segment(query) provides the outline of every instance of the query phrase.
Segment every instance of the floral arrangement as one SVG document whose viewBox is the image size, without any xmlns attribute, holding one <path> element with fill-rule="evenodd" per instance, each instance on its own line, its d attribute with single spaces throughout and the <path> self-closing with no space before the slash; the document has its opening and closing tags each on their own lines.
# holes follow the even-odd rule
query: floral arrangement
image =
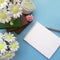
<svg viewBox="0 0 60 60">
<path fill-rule="evenodd" d="M 0 0 L 0 23 L 5 23 L 3 24 L 11 22 L 10 23 L 10 25 L 14 25 L 13 24 L 11 20 L 12 18 L 16 19 L 21 17 L 20 16 L 23 14 L 21 13 L 27 14 L 31 13 L 34 9 L 34 5 L 32 4 L 31 0 L 23 0 L 22 4 L 21 1 L 22 0 Z M 29 5 L 28 6 L 28 4 L 29 4 Z"/>
<path fill-rule="evenodd" d="M 32 3 L 32 0 L 0 0 L 0 28 L 4 28 L 4 27 L 7 28 L 7 27 L 13 28 L 12 30 L 14 30 L 15 28 L 11 27 L 13 26 L 16 27 L 18 29 L 17 31 L 20 33 L 20 32 L 19 32 L 20 30 L 19 29 L 20 29 L 20 20 L 18 21 L 18 19 L 20 19 L 21 15 L 24 15 L 26 19 L 26 21 L 23 21 L 23 24 L 21 25 L 21 28 L 23 25 L 25 25 L 25 26 L 28 25 L 33 20 L 33 16 L 30 14 L 34 9 L 35 8 L 34 4 Z M 19 43 L 17 42 L 17 38 L 14 36 L 14 34 L 11 34 L 10 32 L 9 33 L 5 33 L 3 34 L 3 33 L 0 33 L 0 60 L 9 60 L 12 59 L 15 56 L 16 51 L 18 50 L 19 47 Z M 24 22 L 27 22 L 27 24 L 24 24 Z M 14 24 L 13 21 L 15 21 L 15 25 Z M 17 21 L 19 22 L 17 23 Z M 17 27 L 19 25 L 19 27 Z M 15 20 L 16 20 L 16 21 Z M 16 30 L 15 30 L 16 31 Z M 19 31 L 18 31 L 19 30 Z"/>
<path fill-rule="evenodd" d="M 11 22 L 11 18 L 17 19 L 18 18 L 22 15 L 22 10 L 20 2 L 22 1 L 19 0 L 0 0 L 0 23 L 5 23 L 3 24 L 8 23 L 10 22 L 11 26 L 13 23 Z"/>
<path fill-rule="evenodd" d="M 15 54 L 19 47 L 19 43 L 17 42 L 17 38 L 13 35 L 15 34 L 7 33 L 3 33 L 5 34 L 0 33 L 0 59 L 3 60 L 1 59 L 8 60 L 12 59 L 15 55 Z"/>
</svg>

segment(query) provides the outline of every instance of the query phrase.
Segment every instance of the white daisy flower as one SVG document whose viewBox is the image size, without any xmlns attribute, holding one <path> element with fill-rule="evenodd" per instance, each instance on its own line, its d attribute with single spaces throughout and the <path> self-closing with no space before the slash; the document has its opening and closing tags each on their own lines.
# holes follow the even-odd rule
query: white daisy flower
<svg viewBox="0 0 60 60">
<path fill-rule="evenodd" d="M 4 36 L 4 40 L 8 42 L 11 42 L 16 40 L 16 36 L 15 38 L 14 34 L 12 34 L 9 32 L 10 33 L 5 33 Z"/>
<path fill-rule="evenodd" d="M 1 9 L 0 12 L 0 23 L 4 23 L 4 24 L 9 22 L 11 20 L 11 16 L 9 12 L 10 11 L 8 11 L 5 9 Z"/>
<path fill-rule="evenodd" d="M 15 55 L 15 53 L 18 49 L 19 48 L 19 44 L 16 40 L 16 36 L 15 38 L 14 34 L 9 33 L 5 33 L 5 34 L 0 33 L 0 35 L 2 35 L 0 39 L 0 59 L 3 60 L 8 60 L 12 59 Z M 9 50 L 7 50 L 8 48 L 9 46 Z M 3 37 L 2 38 L 2 36 L 3 36 Z M 8 43 L 10 44 L 7 44 Z"/>
<path fill-rule="evenodd" d="M 13 0 L 13 3 L 21 3 L 22 0 Z"/>
<path fill-rule="evenodd" d="M 10 47 L 11 51 L 17 51 L 19 47 L 19 43 L 16 41 L 11 43 L 10 42 Z"/>
<path fill-rule="evenodd" d="M 11 2 L 8 6 L 8 10 L 9 10 L 13 18 L 17 18 L 21 16 L 22 14 L 22 8 L 20 4 L 18 2 L 17 4 L 15 3 L 12 4 Z"/>
<path fill-rule="evenodd" d="M 7 46 L 5 42 L 1 40 L 0 41 L 0 54 L 3 53 L 5 53 L 7 48 Z"/>
<path fill-rule="evenodd" d="M 3 34 L 1 32 L 0 34 L 0 39 L 4 38 L 3 37 Z"/>
<path fill-rule="evenodd" d="M 15 55 L 15 53 L 10 51 L 8 53 L 7 51 L 4 55 L 5 59 L 9 60 L 13 58 Z"/>
<path fill-rule="evenodd" d="M 9 0 L 0 0 L 0 9 L 6 7 L 7 3 L 8 5 Z"/>
</svg>

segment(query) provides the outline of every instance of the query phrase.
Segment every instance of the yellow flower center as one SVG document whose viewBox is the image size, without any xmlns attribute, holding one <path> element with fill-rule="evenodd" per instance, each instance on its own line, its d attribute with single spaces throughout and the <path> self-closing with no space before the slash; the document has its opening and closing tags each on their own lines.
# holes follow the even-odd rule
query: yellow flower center
<svg viewBox="0 0 60 60">
<path fill-rule="evenodd" d="M 9 34 L 9 36 L 8 34 L 6 38 L 10 40 L 11 38 L 12 40 L 12 35 Z"/>
<path fill-rule="evenodd" d="M 0 13 L 0 18 L 2 19 L 6 19 L 7 17 L 8 16 L 4 13 Z"/>
<path fill-rule="evenodd" d="M 0 4 L 4 3 L 4 0 L 0 0 Z"/>
<path fill-rule="evenodd" d="M 19 7 L 16 5 L 14 5 L 12 9 L 12 12 L 16 14 L 17 13 L 19 12 Z"/>
<path fill-rule="evenodd" d="M 12 56 L 12 54 L 10 53 L 6 53 L 6 57 L 8 57 L 8 58 Z"/>
<path fill-rule="evenodd" d="M 4 44 L 0 43 L 0 50 L 4 49 Z"/>
<path fill-rule="evenodd" d="M 12 45 L 12 49 L 13 47 L 15 49 L 17 46 L 16 42 L 15 44 L 14 42 Z"/>
</svg>

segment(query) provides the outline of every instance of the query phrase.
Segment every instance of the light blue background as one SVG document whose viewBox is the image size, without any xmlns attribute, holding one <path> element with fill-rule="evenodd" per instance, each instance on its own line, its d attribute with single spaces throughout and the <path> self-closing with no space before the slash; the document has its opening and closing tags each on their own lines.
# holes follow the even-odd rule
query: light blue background
<svg viewBox="0 0 60 60">
<path fill-rule="evenodd" d="M 33 48 L 27 43 L 24 41 L 24 37 L 28 32 L 35 22 L 37 21 L 44 25 L 45 26 L 52 27 L 50 28 L 60 29 L 60 0 L 33 0 L 33 1 L 35 4 L 36 8 L 34 12 L 33 11 L 34 21 L 25 29 L 24 30 L 21 34 L 18 34 L 20 35 L 15 34 L 17 37 L 20 44 L 20 46 L 19 50 L 16 54 L 16 55 L 13 60 L 49 60 L 46 58 L 40 53 Z M 52 56 L 50 60 L 60 60 L 60 48 L 58 48 L 58 49 L 54 55 Z M 54 33 L 58 36 L 60 36 L 60 33 L 52 31 L 54 32 L 52 33 Z M 1 29 L 0 32 L 4 32 L 6 31 Z"/>
</svg>

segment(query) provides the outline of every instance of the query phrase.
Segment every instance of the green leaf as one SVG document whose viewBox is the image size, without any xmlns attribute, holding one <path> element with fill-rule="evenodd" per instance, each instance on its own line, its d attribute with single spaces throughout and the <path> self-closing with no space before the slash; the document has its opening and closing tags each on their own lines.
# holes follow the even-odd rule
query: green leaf
<svg viewBox="0 0 60 60">
<path fill-rule="evenodd" d="M 6 24 L 0 23 L 0 28 L 4 28 L 2 29 L 7 28 L 17 28 L 21 26 L 20 18 L 16 19 L 11 18 L 13 19 L 10 21 L 13 21 L 13 25 L 10 25 L 10 23 L 4 23 Z"/>
</svg>

